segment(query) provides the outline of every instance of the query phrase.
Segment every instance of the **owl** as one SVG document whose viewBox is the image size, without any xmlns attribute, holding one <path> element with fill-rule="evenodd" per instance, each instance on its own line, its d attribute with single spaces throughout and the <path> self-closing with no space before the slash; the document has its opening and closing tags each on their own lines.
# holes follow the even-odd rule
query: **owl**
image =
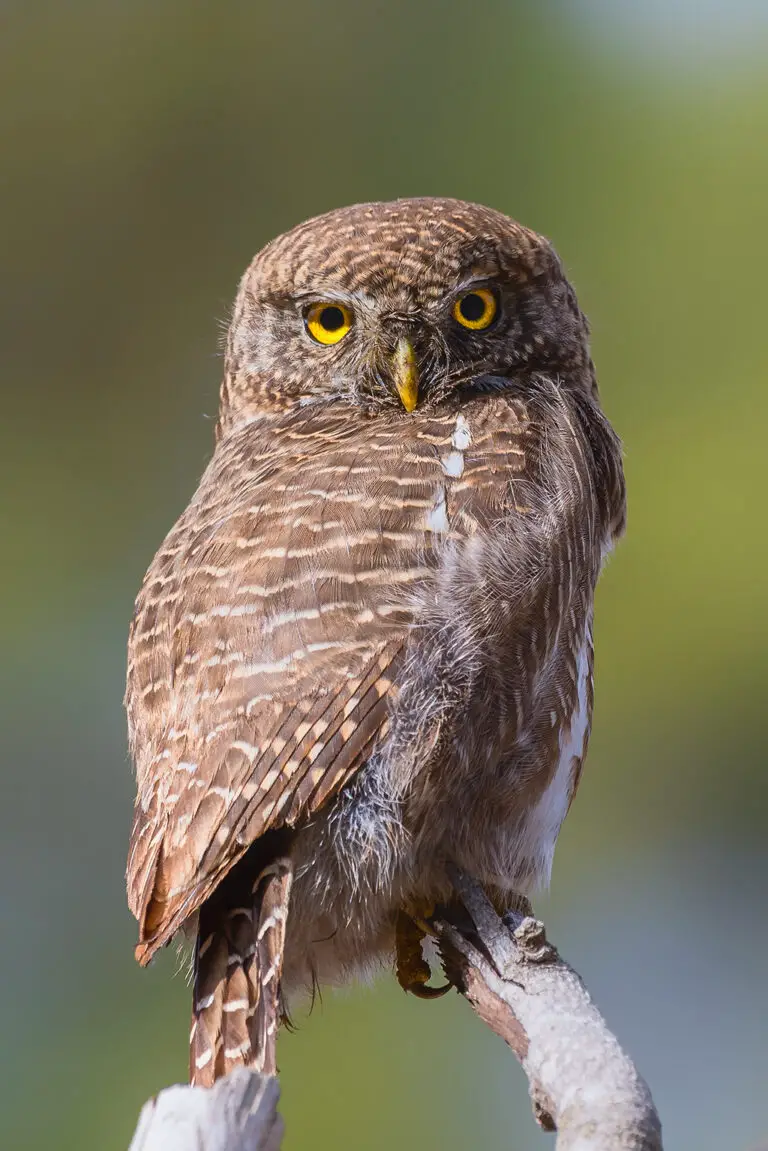
<svg viewBox="0 0 768 1151">
<path fill-rule="evenodd" d="M 420 946 L 430 908 L 451 902 L 450 868 L 458 867 L 482 884 L 498 905 L 548 883 L 556 838 L 577 787 L 589 736 L 593 694 L 593 599 L 601 565 L 625 525 L 625 492 L 619 442 L 600 406 L 585 320 L 551 243 L 495 210 L 450 199 L 423 198 L 346 207 L 301 224 L 258 252 L 241 282 L 229 330 L 213 456 L 189 505 L 160 548 L 139 591 L 130 632 L 126 706 L 138 787 L 127 869 L 128 899 L 139 924 L 138 962 L 145 964 L 182 929 L 195 938 L 190 1077 L 206 1086 L 241 1063 L 274 1073 L 277 1030 L 293 997 L 395 964 L 402 986 L 424 997 L 436 994 Z"/>
</svg>

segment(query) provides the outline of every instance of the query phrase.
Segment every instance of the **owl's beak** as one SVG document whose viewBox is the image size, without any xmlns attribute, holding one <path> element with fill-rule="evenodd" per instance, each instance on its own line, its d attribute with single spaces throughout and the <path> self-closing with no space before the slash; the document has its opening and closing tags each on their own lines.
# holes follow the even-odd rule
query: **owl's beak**
<svg viewBox="0 0 768 1151">
<path fill-rule="evenodd" d="M 418 404 L 418 370 L 414 350 L 410 341 L 404 338 L 400 338 L 396 346 L 392 361 L 394 384 L 403 406 L 408 413 L 412 412 Z"/>
</svg>

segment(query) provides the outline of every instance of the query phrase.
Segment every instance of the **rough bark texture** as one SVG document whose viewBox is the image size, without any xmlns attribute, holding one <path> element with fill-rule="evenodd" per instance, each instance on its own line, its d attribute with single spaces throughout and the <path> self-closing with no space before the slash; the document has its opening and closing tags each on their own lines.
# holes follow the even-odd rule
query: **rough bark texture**
<svg viewBox="0 0 768 1151">
<path fill-rule="evenodd" d="M 535 1117 L 544 1130 L 557 1131 L 556 1151 L 662 1151 L 661 1126 L 648 1087 L 597 1011 L 577 973 L 562 960 L 546 938 L 543 925 L 532 917 L 509 912 L 501 919 L 483 891 L 458 871 L 453 878 L 462 903 L 439 909 L 429 924 L 438 941 L 446 971 L 466 997 L 480 1018 L 510 1046 L 527 1074 Z M 145 1105 L 129 1151 L 279 1151 L 284 1126 L 276 1111 L 279 1094 L 277 1079 L 240 1068 L 209 1089 L 173 1086 Z"/>
<path fill-rule="evenodd" d="M 277 1079 L 240 1067 L 222 1079 L 211 1089 L 176 1086 L 166 1089 L 144 1106 L 129 1151 L 278 1151 L 282 1141 L 283 1123 L 276 1110 L 280 1092 Z"/>
<path fill-rule="evenodd" d="M 527 1074 L 535 1116 L 544 1130 L 557 1131 L 557 1151 L 662 1151 L 661 1126 L 648 1086 L 606 1025 L 577 973 L 560 958 L 555 948 L 547 941 L 543 925 L 533 918 L 511 912 L 500 919 L 483 890 L 456 871 L 453 881 L 471 920 L 453 910 L 439 912 L 432 925 L 438 937 L 445 967 L 480 1017 L 511 1047 Z"/>
</svg>

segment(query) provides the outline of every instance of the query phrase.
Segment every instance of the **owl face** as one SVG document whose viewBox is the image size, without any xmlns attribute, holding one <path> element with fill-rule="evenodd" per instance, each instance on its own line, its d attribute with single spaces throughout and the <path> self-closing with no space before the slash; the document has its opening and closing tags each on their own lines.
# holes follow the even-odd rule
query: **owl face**
<svg viewBox="0 0 768 1151">
<path fill-rule="evenodd" d="M 257 255 L 242 281 L 229 334 L 221 423 L 224 429 L 260 411 L 317 403 L 351 404 L 370 415 L 400 413 L 405 420 L 415 409 L 434 408 L 494 382 L 537 370 L 563 378 L 582 374 L 589 363 L 586 323 L 550 243 L 497 211 L 453 200 L 423 199 L 353 206 L 309 221 L 273 241 Z"/>
</svg>

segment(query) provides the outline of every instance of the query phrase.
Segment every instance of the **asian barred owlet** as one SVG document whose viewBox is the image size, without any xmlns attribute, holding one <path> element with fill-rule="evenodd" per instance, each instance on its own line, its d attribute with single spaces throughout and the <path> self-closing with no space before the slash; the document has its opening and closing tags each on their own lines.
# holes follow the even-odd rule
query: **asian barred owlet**
<svg viewBox="0 0 768 1151">
<path fill-rule="evenodd" d="M 159 549 L 139 593 L 130 634 L 127 705 L 138 789 L 127 873 L 129 903 L 139 922 L 141 964 L 186 926 L 197 933 L 190 1078 L 207 1085 L 240 1063 L 274 1071 L 276 1034 L 286 994 L 319 984 L 338 983 L 404 954 L 422 909 L 452 898 L 447 865 L 456 865 L 501 898 L 548 882 L 555 841 L 577 786 L 592 717 L 592 601 L 602 561 L 625 524 L 625 493 L 619 443 L 600 407 L 585 319 L 549 241 L 493 210 L 445 198 L 352 206 L 306 222 L 268 244 L 254 259 L 240 285 L 228 337 L 215 450 L 192 501 Z M 409 987 L 426 995 L 424 965 L 415 963 Z"/>
</svg>

